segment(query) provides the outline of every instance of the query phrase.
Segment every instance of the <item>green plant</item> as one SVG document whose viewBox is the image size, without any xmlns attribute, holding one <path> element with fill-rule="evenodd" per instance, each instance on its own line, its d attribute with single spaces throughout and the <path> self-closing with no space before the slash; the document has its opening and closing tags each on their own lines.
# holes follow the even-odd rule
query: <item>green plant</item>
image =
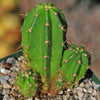
<svg viewBox="0 0 100 100">
<path fill-rule="evenodd" d="M 83 49 L 85 48 L 82 46 L 79 48 L 75 45 L 73 44 L 71 45 L 70 45 L 68 50 L 65 50 L 62 63 L 61 72 L 62 76 L 64 77 L 66 82 L 64 83 L 66 83 L 66 87 L 71 87 L 77 83 L 75 82 L 77 82 L 83 77 L 85 72 L 86 72 L 87 69 L 90 64 L 91 57 L 90 53 Z"/>
<path fill-rule="evenodd" d="M 19 74 L 19 78 L 18 76 L 16 82 L 18 84 L 20 88 L 19 89 L 20 94 L 21 93 L 26 97 L 33 97 L 31 96 L 35 95 L 36 91 L 36 86 L 37 88 L 36 84 L 35 75 L 36 77 L 35 73 L 34 73 L 30 71 L 25 71 L 27 72 L 23 72 Z"/>
<path fill-rule="evenodd" d="M 66 81 L 69 82 L 72 80 L 71 87 L 73 83 L 76 83 L 84 74 L 88 65 L 88 57 L 86 58 L 85 69 L 83 64 L 80 68 L 77 64 L 77 60 L 75 58 L 78 55 L 79 57 L 81 54 L 81 50 L 80 50 L 82 47 L 78 50 L 76 50 L 76 46 L 74 45 L 70 45 L 72 46 L 72 50 L 64 50 L 65 45 L 67 25 L 65 18 L 62 12 L 62 11 L 55 7 L 50 4 L 47 5 L 43 3 L 41 3 L 27 14 L 22 27 L 22 42 L 26 68 L 32 70 L 32 74 L 30 76 L 29 74 L 28 80 L 25 76 L 24 79 L 26 81 L 22 81 L 22 83 L 20 83 L 20 80 L 23 79 L 21 72 L 16 81 L 16 82 L 19 87 L 20 92 L 27 97 L 31 97 L 34 96 L 37 89 L 38 89 L 42 92 L 40 93 L 46 93 L 50 92 L 52 95 L 51 90 L 55 92 L 52 94 L 54 94 L 60 89 L 63 87 L 63 82 L 66 83 Z M 78 71 L 78 76 L 76 76 L 75 82 L 72 79 L 74 78 L 69 76 L 71 72 L 75 75 Z M 72 60 L 76 66 L 78 66 L 78 68 L 76 68 L 69 63 L 71 63 Z M 35 77 L 31 83 L 29 82 L 30 77 Z M 68 57 L 72 55 L 73 56 L 71 60 L 71 61 L 70 61 Z M 23 87 L 26 86 L 25 90 L 24 88 L 23 90 L 21 87 L 25 88 Z M 30 84 L 35 84 L 31 86 L 33 87 L 30 87 Z M 79 52 L 79 54 L 76 54 L 76 51 Z M 66 59 L 68 58 L 68 63 L 65 62 L 67 61 Z M 80 56 L 80 59 L 79 60 L 83 61 Z M 30 94 L 26 92 L 30 91 Z M 74 51 L 75 51 L 75 52 L 71 52 Z M 88 51 L 83 51 L 86 52 Z M 83 71 L 80 70 L 82 69 Z M 24 84 L 25 84 L 27 85 L 23 85 Z M 32 94 L 33 91 L 33 95 Z"/>
</svg>

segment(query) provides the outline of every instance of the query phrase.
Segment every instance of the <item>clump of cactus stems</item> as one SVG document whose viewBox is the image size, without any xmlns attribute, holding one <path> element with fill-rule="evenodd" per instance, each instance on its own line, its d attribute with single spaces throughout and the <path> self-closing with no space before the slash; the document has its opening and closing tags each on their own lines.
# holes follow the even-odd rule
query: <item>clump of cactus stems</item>
<svg viewBox="0 0 100 100">
<path fill-rule="evenodd" d="M 30 11 L 27 15 L 24 21 L 24 23 L 22 27 L 22 40 L 23 50 L 25 61 L 25 67 L 29 70 L 23 71 L 21 72 L 17 78 L 16 82 L 19 87 L 19 92 L 25 96 L 26 97 L 33 97 L 36 93 L 36 91 L 39 91 L 44 94 L 49 93 L 51 93 L 51 90 L 54 91 L 54 94 L 63 88 L 67 88 L 71 87 L 77 83 L 84 75 L 86 70 L 90 63 L 91 56 L 86 50 L 85 51 L 83 45 L 79 48 L 73 44 L 68 47 L 68 49 L 66 46 L 66 36 L 67 24 L 66 20 L 62 11 L 50 4 L 47 5 L 43 3 L 41 3 Z M 66 50 L 65 51 L 65 47 L 67 48 Z"/>
</svg>

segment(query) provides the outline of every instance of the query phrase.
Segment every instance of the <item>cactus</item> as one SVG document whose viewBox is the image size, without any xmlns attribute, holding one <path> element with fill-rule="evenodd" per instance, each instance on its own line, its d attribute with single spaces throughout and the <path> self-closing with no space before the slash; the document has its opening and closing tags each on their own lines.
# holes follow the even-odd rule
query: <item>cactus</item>
<svg viewBox="0 0 100 100">
<path fill-rule="evenodd" d="M 36 86 L 37 88 L 36 84 L 35 75 L 36 77 L 35 73 L 34 73 L 30 71 L 26 71 L 28 72 L 24 72 L 20 73 L 18 77 L 17 76 L 16 84 L 20 85 L 19 86 L 19 92 L 25 96 L 26 97 L 33 97 L 35 95 L 36 91 Z"/>
<path fill-rule="evenodd" d="M 48 81 L 51 77 L 51 79 L 56 77 L 58 73 L 58 70 L 60 66 L 61 62 L 62 51 L 63 49 L 63 44 L 65 40 L 66 31 L 63 30 L 66 30 L 67 26 L 65 18 L 61 10 L 58 9 L 50 4 L 47 5 L 43 3 L 41 4 L 40 4 L 29 12 L 26 17 L 24 21 L 24 23 L 22 27 L 22 35 L 23 41 L 22 41 L 24 53 L 25 59 L 26 60 L 25 62 L 27 67 L 31 66 L 32 69 L 40 74 L 42 78 L 42 82 L 44 83 Z M 46 83 L 45 86 L 43 88 L 44 90 L 47 89 L 46 86 L 48 87 Z"/>
<path fill-rule="evenodd" d="M 66 38 L 67 23 L 63 14 L 62 11 L 55 7 L 50 4 L 47 5 L 43 3 L 41 3 L 27 14 L 22 27 L 22 40 L 23 50 L 25 61 L 24 60 L 26 68 L 27 69 L 33 70 L 31 71 L 34 73 L 32 73 L 27 77 L 21 73 L 20 74 L 17 79 L 16 82 L 18 86 L 19 84 L 19 89 L 20 93 L 21 93 L 27 97 L 32 97 L 37 89 L 42 93 L 47 93 L 53 91 L 53 93 L 55 93 L 60 89 L 65 86 L 66 87 L 70 87 L 72 86 L 82 78 L 85 73 L 85 72 L 90 61 L 89 59 L 91 58 L 90 54 L 85 50 L 84 49 L 82 45 L 80 48 L 77 48 L 74 44 L 69 46 L 69 49 L 65 50 L 64 48 L 64 46 L 65 48 L 67 43 L 65 42 Z M 33 74 L 37 72 L 39 77 L 37 77 L 37 74 Z M 32 84 L 32 87 L 30 87 L 30 84 Z M 38 83 L 38 89 L 36 86 Z M 35 77 L 33 80 L 32 77 Z M 26 92 L 29 91 L 30 91 L 30 93 Z M 28 71 L 24 72 L 27 73 L 27 72 Z M 22 82 L 19 81 L 23 80 L 22 81 Z M 65 85 L 66 83 L 67 85 L 67 86 Z"/>
<path fill-rule="evenodd" d="M 84 75 L 87 69 L 87 68 L 90 64 L 91 57 L 90 53 L 83 49 L 85 48 L 82 46 L 79 48 L 75 45 L 73 44 L 71 45 L 70 45 L 68 50 L 65 50 L 63 57 L 61 71 L 62 76 L 65 78 L 66 84 L 65 82 L 66 86 L 67 87 L 71 87 L 77 83 Z"/>
</svg>

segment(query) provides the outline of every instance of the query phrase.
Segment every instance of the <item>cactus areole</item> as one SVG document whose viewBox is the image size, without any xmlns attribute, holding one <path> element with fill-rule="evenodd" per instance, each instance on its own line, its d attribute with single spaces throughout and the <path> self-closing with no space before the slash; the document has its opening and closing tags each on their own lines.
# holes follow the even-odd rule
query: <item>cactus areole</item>
<svg viewBox="0 0 100 100">
<path fill-rule="evenodd" d="M 22 94 L 27 97 L 31 97 L 35 95 L 35 91 L 38 89 L 42 92 L 40 93 L 47 93 L 51 91 L 51 89 L 61 89 L 64 82 L 69 86 L 71 86 L 77 82 L 78 82 L 80 78 L 82 78 L 85 73 L 87 66 L 88 68 L 89 62 L 89 58 L 90 54 L 81 47 L 78 49 L 75 45 L 71 45 L 69 49 L 65 50 L 64 49 L 64 45 L 65 45 L 67 25 L 64 15 L 61 10 L 55 7 L 51 4 L 45 5 L 47 4 L 41 3 L 30 11 L 26 16 L 22 28 L 22 42 L 24 55 L 25 61 L 25 66 L 30 69 L 32 73 L 27 75 L 29 76 L 27 78 L 26 75 L 20 74 L 19 75 L 16 81 L 17 85 L 19 85 L 19 89 Z M 28 69 L 27 71 L 23 73 L 30 73 L 30 71 Z M 20 83 L 21 81 L 22 79 L 22 83 Z M 69 82 L 70 84 L 70 85 L 68 84 Z M 61 77 L 58 76 L 60 75 Z M 64 78 L 65 80 L 62 79 Z M 23 86 L 23 90 L 22 88 Z"/>
</svg>

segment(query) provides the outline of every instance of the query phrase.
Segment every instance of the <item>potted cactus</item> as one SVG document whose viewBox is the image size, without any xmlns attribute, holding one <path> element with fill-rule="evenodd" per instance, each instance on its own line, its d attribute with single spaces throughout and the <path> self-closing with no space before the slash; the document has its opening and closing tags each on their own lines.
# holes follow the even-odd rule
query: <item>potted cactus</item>
<svg viewBox="0 0 100 100">
<path fill-rule="evenodd" d="M 26 70 L 22 70 L 17 78 L 16 82 L 19 87 L 19 89 L 20 93 L 21 93 L 27 97 L 33 97 L 36 93 L 36 91 L 39 91 L 44 94 L 49 93 L 53 95 L 54 95 L 61 89 L 71 87 L 74 85 L 82 78 L 86 71 L 90 63 L 91 55 L 86 50 L 85 51 L 83 46 L 82 45 L 79 49 L 76 45 L 73 44 L 69 46 L 66 46 L 66 40 L 65 42 L 66 36 L 67 24 L 64 16 L 62 12 L 62 11 L 55 7 L 50 4 L 47 5 L 43 3 L 41 4 L 31 10 L 27 15 L 24 21 L 24 23 L 22 27 L 22 38 L 23 52 L 25 60 L 24 65 L 25 63 Z"/>
<path fill-rule="evenodd" d="M 27 98 L 30 98 L 37 95 L 38 93 L 42 94 L 46 94 L 50 93 L 53 96 L 61 90 L 68 88 L 71 88 L 78 83 L 81 78 L 82 80 L 82 78 L 87 70 L 88 66 L 90 65 L 91 59 L 91 54 L 87 51 L 85 50 L 83 46 L 79 47 L 73 44 L 69 45 L 67 44 L 66 39 L 67 23 L 65 18 L 64 15 L 61 10 L 55 7 L 51 4 L 45 5 L 47 4 L 41 3 L 30 11 L 26 16 L 21 30 L 22 32 L 22 41 L 23 49 L 24 63 L 25 69 L 20 70 L 19 74 L 16 79 L 16 84 L 19 88 L 19 92 Z"/>
</svg>

